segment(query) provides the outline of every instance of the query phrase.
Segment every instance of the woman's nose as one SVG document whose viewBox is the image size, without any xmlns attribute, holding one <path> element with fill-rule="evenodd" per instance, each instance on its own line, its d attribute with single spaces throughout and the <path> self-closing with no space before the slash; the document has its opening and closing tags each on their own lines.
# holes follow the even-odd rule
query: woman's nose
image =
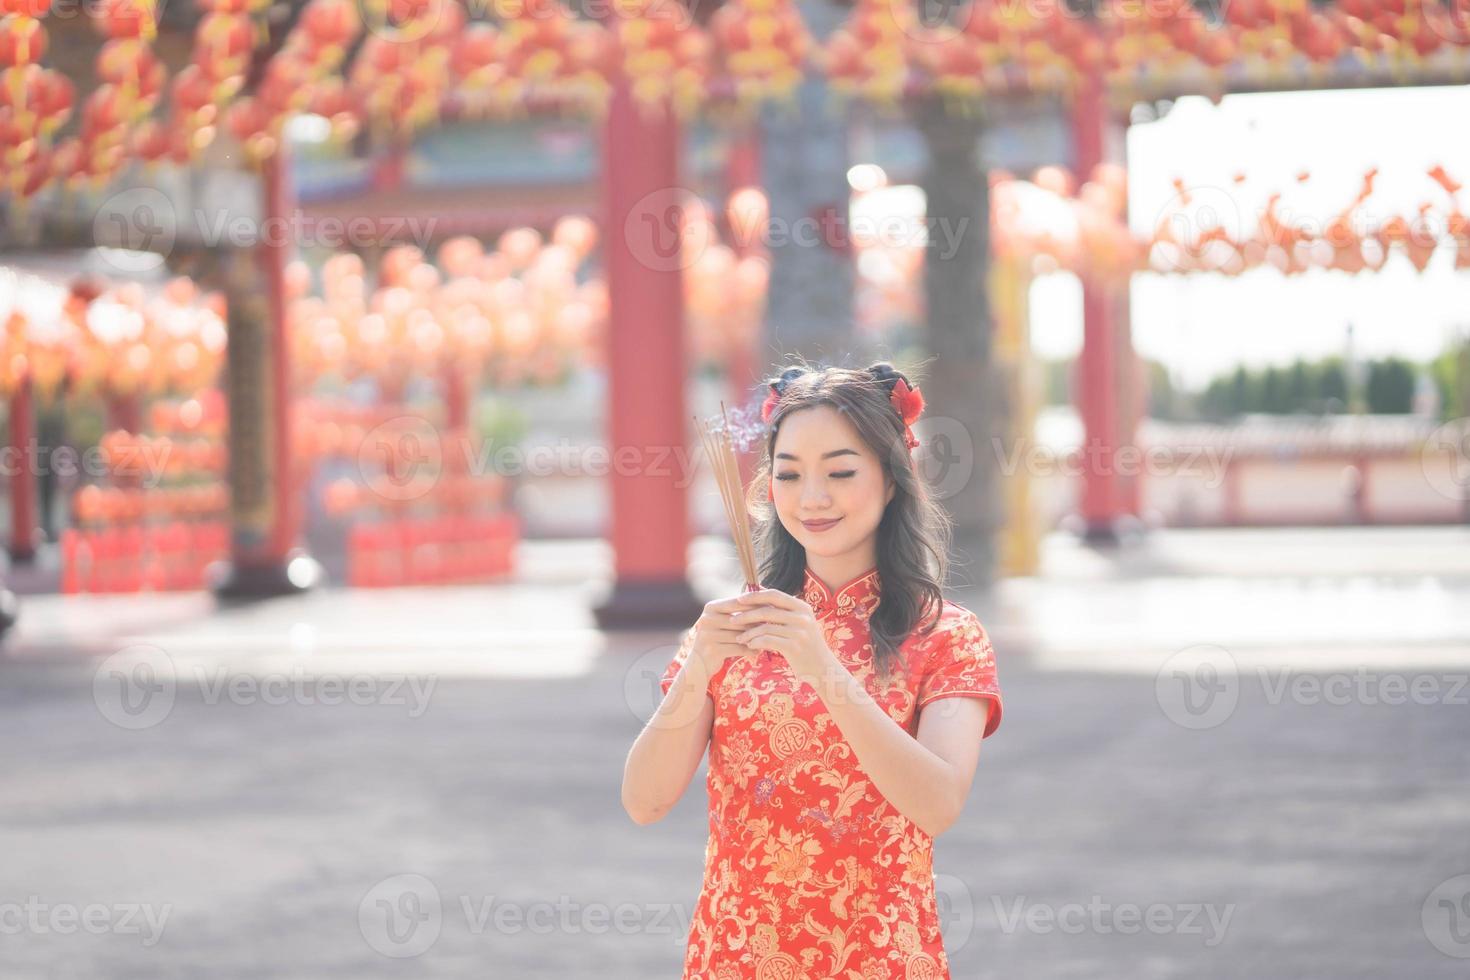
<svg viewBox="0 0 1470 980">
<path fill-rule="evenodd" d="M 820 509 L 812 505 L 819 505 L 824 504 L 831 498 L 824 486 L 818 481 L 808 481 L 803 488 L 802 498 L 803 504 L 812 509 Z"/>
</svg>

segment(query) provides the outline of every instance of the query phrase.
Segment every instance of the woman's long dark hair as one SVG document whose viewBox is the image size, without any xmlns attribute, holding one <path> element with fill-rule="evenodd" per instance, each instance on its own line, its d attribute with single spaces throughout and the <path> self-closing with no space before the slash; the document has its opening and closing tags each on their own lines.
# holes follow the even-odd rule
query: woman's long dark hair
<svg viewBox="0 0 1470 980">
<path fill-rule="evenodd" d="M 922 631 L 931 631 L 941 615 L 951 533 L 950 518 L 930 495 L 905 443 L 903 423 L 889 397 L 899 378 L 912 387 L 908 378 L 887 362 L 878 362 L 865 369 L 793 365 L 766 383 L 780 392 L 780 400 L 771 418 L 764 456 L 747 502 L 756 523 L 755 537 L 762 585 L 800 597 L 806 565 L 805 548 L 786 530 L 764 491 L 773 475 L 774 446 L 782 422 L 793 412 L 829 404 L 849 420 L 897 487 L 886 507 L 877 530 L 876 551 L 881 597 L 869 620 L 876 670 L 881 677 L 890 677 L 899 660 L 898 648 L 928 612 L 934 614 Z"/>
</svg>

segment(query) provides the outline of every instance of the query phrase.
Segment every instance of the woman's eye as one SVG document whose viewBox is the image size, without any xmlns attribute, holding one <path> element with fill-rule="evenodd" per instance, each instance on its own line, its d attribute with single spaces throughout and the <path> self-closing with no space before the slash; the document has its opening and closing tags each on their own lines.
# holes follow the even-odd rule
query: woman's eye
<svg viewBox="0 0 1470 980">
<path fill-rule="evenodd" d="M 832 473 L 831 477 L 839 479 L 845 479 L 855 476 L 856 471 L 851 470 Z M 797 474 L 791 473 L 784 473 L 776 475 L 775 479 L 782 481 L 794 480 L 798 478 Z"/>
</svg>

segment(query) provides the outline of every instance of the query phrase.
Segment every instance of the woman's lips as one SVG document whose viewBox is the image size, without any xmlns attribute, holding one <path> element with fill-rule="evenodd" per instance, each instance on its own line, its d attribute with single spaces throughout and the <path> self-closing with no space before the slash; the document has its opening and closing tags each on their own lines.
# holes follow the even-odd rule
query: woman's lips
<svg viewBox="0 0 1470 980">
<path fill-rule="evenodd" d="M 808 530 L 814 532 L 820 532 L 829 529 L 841 520 L 841 518 L 837 518 L 828 521 L 816 522 L 803 521 L 803 526 Z"/>
</svg>

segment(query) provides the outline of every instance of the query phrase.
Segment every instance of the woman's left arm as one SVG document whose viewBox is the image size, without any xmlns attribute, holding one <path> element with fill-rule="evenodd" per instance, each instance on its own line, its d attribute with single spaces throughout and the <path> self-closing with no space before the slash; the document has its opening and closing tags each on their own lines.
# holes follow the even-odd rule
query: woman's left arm
<svg viewBox="0 0 1470 980">
<path fill-rule="evenodd" d="M 890 717 L 828 647 L 821 625 L 806 602 L 778 590 L 766 589 L 741 596 L 750 609 L 735 614 L 735 621 L 749 623 L 740 640 L 753 649 L 770 649 L 784 654 L 797 677 L 814 687 L 876 788 L 897 810 L 934 838 L 948 829 L 959 816 L 972 785 L 982 738 L 993 705 L 986 699 L 953 696 L 933 701 L 920 712 L 917 737 L 912 737 Z"/>
</svg>

